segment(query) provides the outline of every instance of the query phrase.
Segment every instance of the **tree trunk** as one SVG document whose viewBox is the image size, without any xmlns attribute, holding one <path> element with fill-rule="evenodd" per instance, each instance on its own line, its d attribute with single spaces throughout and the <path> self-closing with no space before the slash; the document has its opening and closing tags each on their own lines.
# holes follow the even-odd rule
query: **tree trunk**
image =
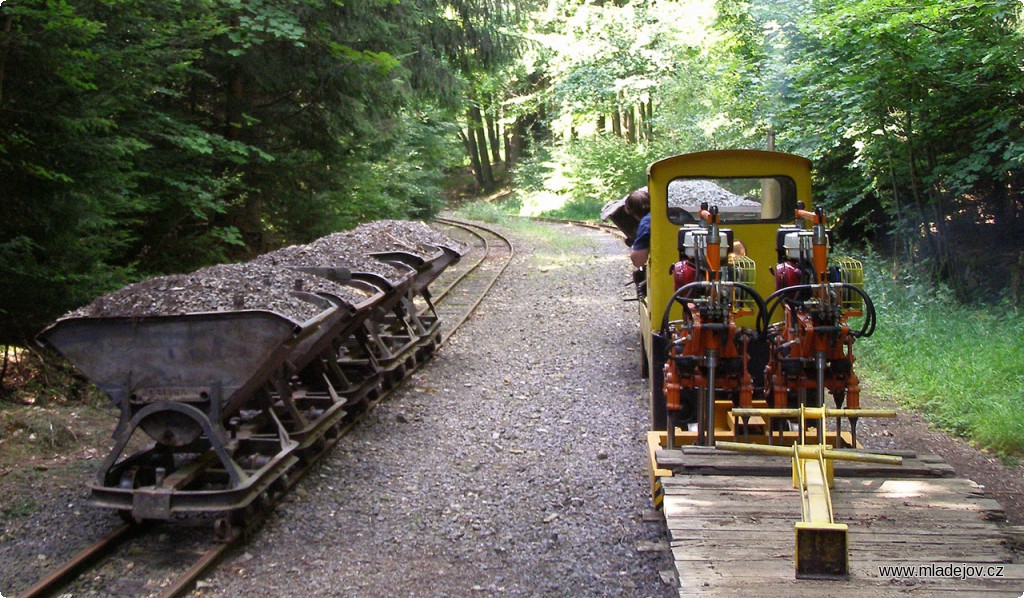
<svg viewBox="0 0 1024 598">
<path fill-rule="evenodd" d="M 525 119 L 521 116 L 517 116 L 514 124 L 510 142 L 509 162 L 517 162 L 523 156 L 528 133 Z"/>
<path fill-rule="evenodd" d="M 532 122 L 530 127 L 533 140 L 540 142 L 549 139 L 552 133 L 548 124 L 546 103 L 540 102 L 537 112 L 531 114 Z"/>
<path fill-rule="evenodd" d="M 646 133 L 648 140 L 653 140 L 654 136 L 653 109 L 653 98 L 649 95 L 647 104 Z"/>
<path fill-rule="evenodd" d="M 647 121 L 646 109 L 645 105 L 642 101 L 637 103 L 637 135 L 639 140 L 648 140 L 646 133 Z"/>
<path fill-rule="evenodd" d="M 514 160 L 514 157 L 512 149 L 512 141 L 511 132 L 508 127 L 504 127 L 503 134 L 504 149 L 506 164 L 506 173 Z"/>
<path fill-rule="evenodd" d="M 636 126 L 635 113 L 632 105 L 629 105 L 625 114 L 627 137 L 627 142 L 634 145 L 637 141 L 637 130 Z"/>
<path fill-rule="evenodd" d="M 460 136 L 461 136 L 471 161 L 472 168 L 478 189 L 482 189 L 484 185 L 480 160 L 479 148 L 476 141 L 473 126 L 472 118 L 468 110 L 467 113 L 467 127 L 464 132 L 460 130 Z"/>
<path fill-rule="evenodd" d="M 493 163 L 497 164 L 501 161 L 498 128 L 492 111 L 486 111 L 486 122 L 489 139 L 491 154 Z"/>
<path fill-rule="evenodd" d="M 9 362 L 10 345 L 4 345 L 4 351 L 2 369 L 0 369 L 0 400 L 6 395 L 6 389 L 4 385 L 4 381 L 7 373 Z"/>
<path fill-rule="evenodd" d="M 236 140 L 238 136 L 238 131 L 242 118 L 245 89 L 240 67 L 236 63 L 236 68 L 232 69 L 226 83 L 226 92 L 224 112 L 224 137 L 229 140 Z M 240 25 L 240 18 L 233 15 L 230 19 L 231 28 L 237 30 Z"/>
<path fill-rule="evenodd" d="M 483 120 L 479 106 L 473 104 L 470 108 L 470 126 L 474 131 L 476 143 L 478 146 L 479 161 L 481 177 L 483 184 L 483 191 L 488 192 L 492 191 L 495 187 L 493 173 L 487 151 Z"/>
<path fill-rule="evenodd" d="M 606 128 L 606 117 L 603 113 L 598 115 L 597 122 L 597 133 L 601 133 L 605 132 Z"/>
<path fill-rule="evenodd" d="M 613 111 L 612 120 L 612 130 L 613 134 L 617 137 L 622 137 L 621 116 L 620 111 L 617 105 Z"/>
</svg>

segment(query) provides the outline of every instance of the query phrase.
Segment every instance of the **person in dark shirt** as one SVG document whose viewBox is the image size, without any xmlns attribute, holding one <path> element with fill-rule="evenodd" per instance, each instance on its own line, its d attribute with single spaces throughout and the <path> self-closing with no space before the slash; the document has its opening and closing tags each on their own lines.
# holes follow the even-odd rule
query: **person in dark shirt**
<svg viewBox="0 0 1024 598">
<path fill-rule="evenodd" d="M 646 264 L 649 255 L 651 226 L 650 205 L 650 198 L 647 186 L 638 189 L 629 194 L 625 200 L 625 207 L 628 213 L 639 220 L 635 237 L 630 254 L 631 261 L 635 267 L 640 268 Z"/>
</svg>

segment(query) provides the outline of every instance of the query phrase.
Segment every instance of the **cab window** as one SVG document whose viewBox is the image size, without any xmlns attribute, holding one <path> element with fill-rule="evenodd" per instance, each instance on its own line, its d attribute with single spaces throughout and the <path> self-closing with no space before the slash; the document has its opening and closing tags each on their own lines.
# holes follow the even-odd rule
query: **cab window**
<svg viewBox="0 0 1024 598">
<path fill-rule="evenodd" d="M 698 222 L 700 207 L 703 202 L 718 206 L 723 224 L 736 223 L 769 223 L 790 221 L 796 205 L 796 185 L 791 178 L 783 176 L 736 178 L 679 178 L 671 181 L 667 188 L 668 214 L 670 222 L 680 225 Z"/>
</svg>

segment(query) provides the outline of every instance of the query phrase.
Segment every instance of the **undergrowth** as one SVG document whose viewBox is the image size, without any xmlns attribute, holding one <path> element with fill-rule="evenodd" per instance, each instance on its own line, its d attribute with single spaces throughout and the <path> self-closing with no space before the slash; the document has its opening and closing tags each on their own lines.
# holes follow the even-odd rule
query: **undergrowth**
<svg viewBox="0 0 1024 598">
<path fill-rule="evenodd" d="M 910 274 L 897 277 L 878 266 L 883 261 L 874 254 L 865 258 L 867 287 L 878 312 L 878 327 L 873 337 L 858 344 L 859 352 L 868 368 L 862 369 L 876 390 L 892 396 L 908 407 L 921 412 L 937 426 L 961 435 L 1009 460 L 1016 460 L 1024 455 L 1024 313 L 1009 303 L 964 305 L 954 300 L 951 292 Z"/>
<path fill-rule="evenodd" d="M 602 206 L 609 201 L 619 199 L 645 183 L 647 164 L 668 154 L 665 149 L 652 144 L 629 144 L 622 140 L 608 135 L 583 141 L 572 141 L 557 145 L 540 147 L 516 165 L 511 175 L 515 185 L 515 199 L 502 204 L 499 209 L 522 216 L 595 221 L 599 220 Z"/>
<path fill-rule="evenodd" d="M 38 504 L 34 498 L 18 498 L 13 503 L 6 507 L 0 509 L 0 520 L 9 520 L 30 515 L 38 511 L 39 507 Z"/>
</svg>

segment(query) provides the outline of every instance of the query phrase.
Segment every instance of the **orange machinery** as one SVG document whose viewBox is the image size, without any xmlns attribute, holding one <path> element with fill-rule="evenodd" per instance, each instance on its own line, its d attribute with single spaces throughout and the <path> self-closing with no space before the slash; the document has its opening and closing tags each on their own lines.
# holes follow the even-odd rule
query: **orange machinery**
<svg viewBox="0 0 1024 598">
<path fill-rule="evenodd" d="M 819 206 L 811 213 L 798 204 L 796 218 L 811 224 L 811 229 L 785 225 L 778 230 L 776 244 L 779 262 L 774 271 L 777 290 L 767 298 L 766 320 L 770 321 L 781 306 L 784 319 L 767 327 L 770 355 L 765 374 L 765 397 L 774 409 L 809 407 L 825 407 L 825 390 L 832 395 L 837 408 L 859 409 L 860 386 L 854 368 L 853 342 L 858 338 L 872 335 L 875 325 L 875 313 L 869 297 L 859 286 L 864 276 L 859 261 L 838 257 L 829 265 L 830 231 L 826 227 L 823 209 Z M 860 329 L 850 328 L 849 318 L 865 316 Z M 856 446 L 856 417 L 850 417 L 852 446 Z M 837 419 L 837 442 L 842 439 L 838 431 L 842 420 Z"/>
<path fill-rule="evenodd" d="M 756 314 L 759 330 L 766 311 L 764 301 L 754 288 L 745 282 L 752 274 L 752 268 L 743 268 L 744 256 L 734 255 L 732 230 L 721 228 L 718 208 L 704 203 L 699 213 L 700 224 L 684 226 L 678 232 L 678 247 L 681 260 L 672 267 L 676 290 L 665 308 L 661 327 L 663 338 L 669 339 L 663 386 L 670 431 L 682 417 L 697 420 L 697 444 L 712 446 L 715 441 L 715 396 L 731 399 L 734 406 L 749 408 L 753 406 L 753 381 L 749 371 L 749 344 L 756 336 L 754 332 L 737 325 L 737 318 Z M 682 320 L 669 321 L 671 308 L 676 302 L 682 306 Z M 669 433 L 668 448 L 672 448 L 675 434 Z M 728 260 L 727 267 L 722 267 L 722 259 Z"/>
</svg>

